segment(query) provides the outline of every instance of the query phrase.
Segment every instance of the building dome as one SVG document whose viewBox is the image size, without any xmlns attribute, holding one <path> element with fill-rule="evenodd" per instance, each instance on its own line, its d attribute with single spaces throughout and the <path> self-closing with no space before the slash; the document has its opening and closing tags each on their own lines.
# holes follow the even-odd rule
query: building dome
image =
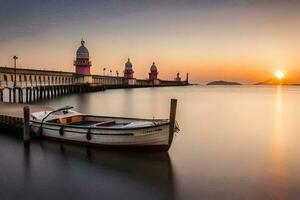
<svg viewBox="0 0 300 200">
<path fill-rule="evenodd" d="M 157 68 L 154 61 L 151 67 L 150 66 L 150 71 L 153 72 L 157 72 Z"/>
<path fill-rule="evenodd" d="M 83 58 L 88 59 L 89 57 L 89 53 L 88 49 L 83 45 L 85 45 L 85 41 L 83 39 L 81 42 L 81 46 L 79 47 L 76 53 L 77 58 Z"/>
<path fill-rule="evenodd" d="M 132 71 L 132 62 L 131 64 L 129 57 L 128 60 L 125 64 L 125 71 Z"/>
</svg>

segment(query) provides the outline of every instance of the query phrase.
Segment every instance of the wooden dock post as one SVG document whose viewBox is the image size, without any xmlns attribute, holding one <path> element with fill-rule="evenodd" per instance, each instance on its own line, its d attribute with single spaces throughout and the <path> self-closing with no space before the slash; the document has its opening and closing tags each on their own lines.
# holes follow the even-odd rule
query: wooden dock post
<svg viewBox="0 0 300 200">
<path fill-rule="evenodd" d="M 28 106 L 25 106 L 23 109 L 24 114 L 23 121 L 23 141 L 25 146 L 28 146 L 30 142 L 30 110 Z"/>
<path fill-rule="evenodd" d="M 169 145 L 171 145 L 173 140 L 174 135 L 175 123 L 176 115 L 177 103 L 177 99 L 171 99 L 170 110 L 170 114 L 169 121 L 170 119 L 169 132 Z"/>
</svg>

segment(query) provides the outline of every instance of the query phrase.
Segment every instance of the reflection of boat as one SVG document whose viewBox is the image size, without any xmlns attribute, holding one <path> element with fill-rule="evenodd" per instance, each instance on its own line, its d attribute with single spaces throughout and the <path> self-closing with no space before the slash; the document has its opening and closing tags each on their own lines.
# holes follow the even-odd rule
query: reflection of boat
<svg viewBox="0 0 300 200">
<path fill-rule="evenodd" d="M 32 114 L 32 130 L 36 133 L 50 139 L 60 140 L 69 142 L 106 147 L 134 149 L 146 149 L 162 151 L 167 151 L 172 143 L 174 133 L 178 128 L 175 122 L 176 106 L 177 100 L 172 100 L 171 105 L 170 120 L 152 120 L 128 118 L 107 117 L 82 114 L 69 110 L 73 107 L 66 107 L 51 111 L 37 112 Z"/>
<path fill-rule="evenodd" d="M 57 155 L 62 154 L 65 160 L 80 158 L 81 160 L 85 160 L 100 167 L 99 169 L 106 170 L 107 173 L 112 173 L 108 176 L 119 176 L 118 181 L 129 178 L 131 180 L 137 180 L 146 185 L 155 187 L 165 195 L 171 198 L 174 194 L 174 182 L 172 164 L 168 152 L 143 152 L 121 151 L 102 151 L 100 148 L 86 147 L 64 143 L 59 143 L 48 141 L 42 141 L 41 145 L 43 152 L 47 153 L 51 152 Z"/>
</svg>

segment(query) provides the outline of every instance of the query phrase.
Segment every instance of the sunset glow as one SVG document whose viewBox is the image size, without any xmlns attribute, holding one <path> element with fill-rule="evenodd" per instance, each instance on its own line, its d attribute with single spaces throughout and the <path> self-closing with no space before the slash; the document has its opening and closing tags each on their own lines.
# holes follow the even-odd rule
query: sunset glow
<svg viewBox="0 0 300 200">
<path fill-rule="evenodd" d="M 283 65 L 288 66 L 289 75 L 290 79 L 296 82 L 300 82 L 300 58 L 298 54 L 300 50 L 300 29 L 299 25 L 300 17 L 300 1 L 274 1 L 266 0 L 262 1 L 254 0 L 237 1 L 233 0 L 219 1 L 192 0 L 182 1 L 118 1 L 90 1 L 76 1 L 72 4 L 67 1 L 62 1 L 58 4 L 51 1 L 29 4 L 24 1 L 19 1 L 15 4 L 8 1 L 0 6 L 0 13 L 5 13 L 0 20 L 1 29 L 6 31 L 0 32 L 0 44 L 2 51 L 0 57 L 0 66 L 13 66 L 12 55 L 19 55 L 19 66 L 25 68 L 45 69 L 63 71 L 74 71 L 73 61 L 75 57 L 74 53 L 80 44 L 80 39 L 84 38 L 89 49 L 92 63 L 91 74 L 103 74 L 103 68 L 121 72 L 128 57 L 131 58 L 136 77 L 145 78 L 148 74 L 153 61 L 157 64 L 160 78 L 173 80 L 177 72 L 184 76 L 188 71 L 192 82 L 204 83 L 215 80 L 228 80 L 243 83 L 253 83 L 270 79 L 273 75 L 274 70 L 273 66 Z M 20 10 L 14 15 L 17 6 Z"/>
<path fill-rule="evenodd" d="M 284 78 L 285 77 L 285 73 L 282 71 L 276 71 L 274 74 L 276 78 L 280 80 Z"/>
</svg>

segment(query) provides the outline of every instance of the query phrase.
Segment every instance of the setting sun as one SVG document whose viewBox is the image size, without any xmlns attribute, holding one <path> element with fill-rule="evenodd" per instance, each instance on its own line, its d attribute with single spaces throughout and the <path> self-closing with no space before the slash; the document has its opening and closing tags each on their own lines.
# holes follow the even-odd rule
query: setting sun
<svg viewBox="0 0 300 200">
<path fill-rule="evenodd" d="M 276 71 L 274 74 L 277 79 L 283 79 L 285 77 L 285 73 L 281 71 Z"/>
</svg>

